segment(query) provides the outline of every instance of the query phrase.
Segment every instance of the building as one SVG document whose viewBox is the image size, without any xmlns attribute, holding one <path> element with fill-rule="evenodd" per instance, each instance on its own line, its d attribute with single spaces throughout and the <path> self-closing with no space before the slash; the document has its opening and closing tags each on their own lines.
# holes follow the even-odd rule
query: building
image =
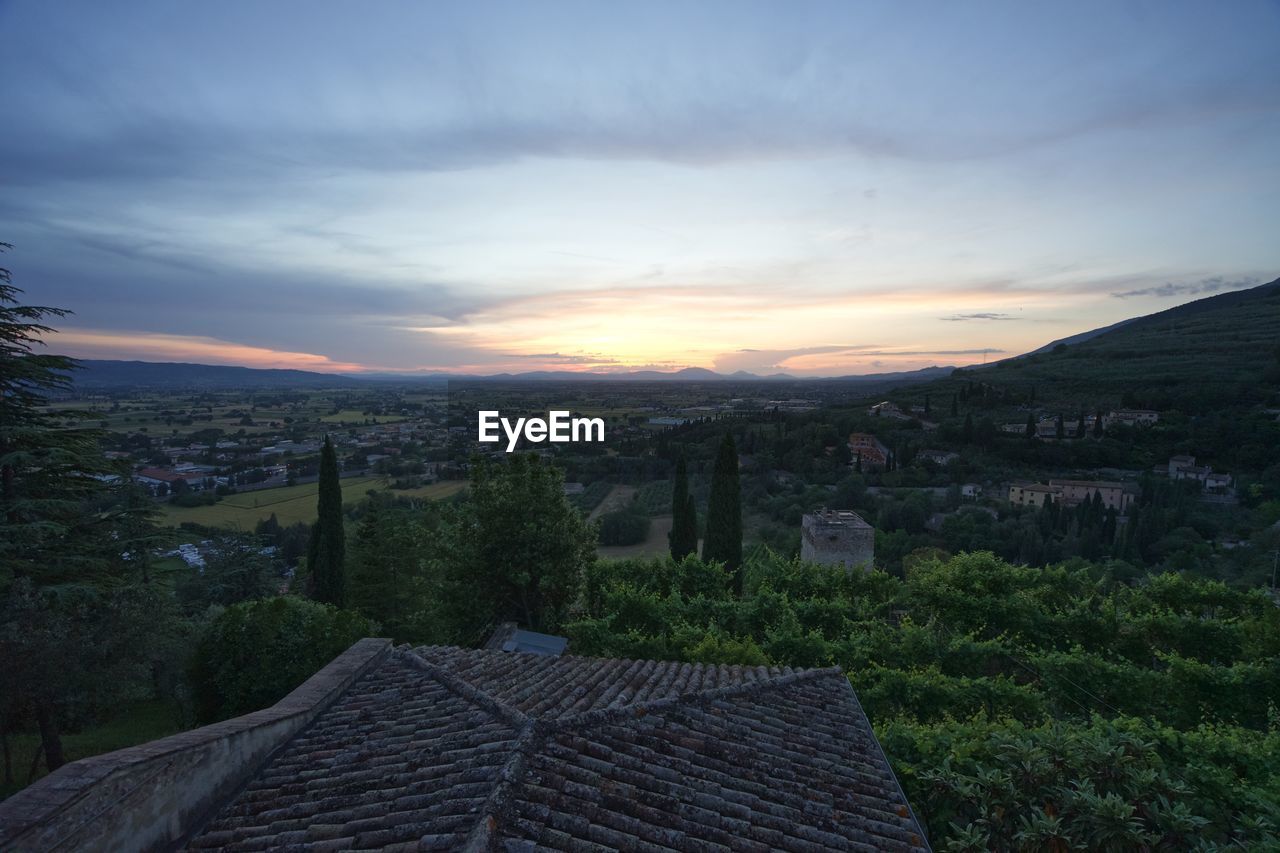
<svg viewBox="0 0 1280 853">
<path fill-rule="evenodd" d="M 1039 507 L 1050 501 L 1058 501 L 1060 496 L 1057 489 L 1040 483 L 1016 482 L 1009 485 L 1008 499 L 1010 503 L 1017 505 Z"/>
<path fill-rule="evenodd" d="M 934 449 L 926 449 L 919 452 L 919 458 L 931 461 L 936 464 L 944 466 L 950 462 L 960 458 L 959 454 L 954 452 Z"/>
<path fill-rule="evenodd" d="M 812 670 L 538 655 L 447 647 L 393 648 L 388 640 L 362 639 L 273 707 L 143 745 L 73 762 L 0 803 L 0 850 L 101 849 L 123 852 L 156 849 L 284 850 L 715 850 L 741 849 L 928 851 L 928 844 L 845 674 L 836 667 Z"/>
<path fill-rule="evenodd" d="M 848 445 L 853 459 L 860 459 L 864 468 L 884 467 L 887 463 L 889 451 L 874 435 L 854 432 L 849 436 Z"/>
<path fill-rule="evenodd" d="M 858 566 L 869 572 L 874 567 L 874 528 L 853 511 L 821 509 L 817 512 L 803 515 L 801 530 L 801 560 L 830 566 L 843 565 L 848 571 Z"/>
<path fill-rule="evenodd" d="M 1086 500 L 1092 500 L 1095 494 L 1100 494 L 1104 508 L 1114 509 L 1121 514 L 1126 514 L 1136 496 L 1134 492 L 1127 490 L 1124 484 L 1111 481 L 1065 480 L 1051 479 L 1049 485 L 1058 490 L 1063 504 L 1067 506 L 1075 506 Z"/>
<path fill-rule="evenodd" d="M 1195 466 L 1195 456 L 1179 455 L 1171 458 L 1168 464 L 1168 476 L 1174 480 L 1194 480 L 1200 482 L 1208 493 L 1224 494 L 1231 488 L 1232 480 L 1231 475 L 1224 473 L 1215 473 L 1211 466 Z"/>
<path fill-rule="evenodd" d="M 1111 411 L 1108 415 L 1104 416 L 1103 421 L 1104 428 L 1109 428 L 1115 424 L 1134 426 L 1149 426 L 1159 422 L 1159 413 L 1151 410 L 1125 409 Z"/>
<path fill-rule="evenodd" d="M 962 485 L 960 492 L 963 499 L 976 500 L 981 497 L 983 493 L 981 484 L 969 482 Z"/>
</svg>

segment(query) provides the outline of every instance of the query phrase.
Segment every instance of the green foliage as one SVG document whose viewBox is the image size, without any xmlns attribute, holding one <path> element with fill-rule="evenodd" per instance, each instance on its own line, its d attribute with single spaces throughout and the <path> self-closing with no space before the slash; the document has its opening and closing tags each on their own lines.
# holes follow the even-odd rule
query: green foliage
<svg viewBox="0 0 1280 853">
<path fill-rule="evenodd" d="M 212 530 L 202 550 L 205 563 L 199 570 L 192 570 L 177 583 L 177 594 L 187 612 L 199 612 L 212 605 L 226 606 L 244 601 L 271 596 L 278 592 L 282 579 L 271 559 L 264 551 L 263 539 L 256 535 L 227 530 Z"/>
<path fill-rule="evenodd" d="M 502 464 L 479 462 L 474 466 L 469 500 L 446 508 L 438 544 L 440 599 L 443 610 L 442 638 L 466 644 L 477 642 L 493 623 L 512 620 L 534 630 L 554 630 L 576 599 L 587 567 L 594 561 L 597 532 L 563 495 L 563 474 L 534 455 L 513 454 Z"/>
<path fill-rule="evenodd" d="M 612 546 L 634 545 L 646 540 L 651 524 L 651 517 L 634 507 L 630 507 L 603 514 L 599 519 L 599 541 L 601 545 Z"/>
<path fill-rule="evenodd" d="M 397 641 L 430 640 L 433 609 L 429 542 L 438 525 L 436 516 L 395 506 L 383 497 L 372 497 L 356 529 L 349 573 L 349 600 L 352 608 L 382 625 L 384 633 Z"/>
<path fill-rule="evenodd" d="M 345 533 L 337 456 L 330 437 L 326 435 L 320 458 L 320 463 L 317 520 L 311 531 L 307 560 L 307 569 L 311 586 L 311 595 L 317 601 L 341 607 L 346 603 Z"/>
<path fill-rule="evenodd" d="M 677 460 L 671 501 L 672 527 L 669 536 L 670 552 L 673 559 L 679 561 L 696 552 L 698 535 L 697 526 L 696 506 L 689 489 L 686 458 L 682 455 Z"/>
<path fill-rule="evenodd" d="M 783 559 L 764 550 L 745 561 L 741 599 L 723 567 L 696 559 L 601 562 L 588 573 L 580 616 L 564 627 L 576 653 L 713 662 L 844 667 L 936 849 L 1029 850 L 1187 849 L 1195 842 L 1263 848 L 1274 841 L 1280 758 L 1275 702 L 1280 693 L 1280 610 L 1261 591 L 1245 592 L 1189 575 L 1155 575 L 1135 587 L 1122 582 L 1116 564 L 1075 563 L 1042 569 L 1011 565 L 988 553 L 914 557 L 905 581 L 880 572 L 850 573 Z"/>
<path fill-rule="evenodd" d="M 279 700 L 355 642 L 376 632 L 376 625 L 359 614 L 293 596 L 285 596 L 232 605 L 211 621 L 197 641 L 190 670 L 197 719 L 206 723 L 265 708 Z"/>
<path fill-rule="evenodd" d="M 738 464 L 738 456 L 732 434 L 726 433 L 722 441 L 716 458 L 707 510 L 707 525 L 702 554 L 703 560 L 721 562 L 736 576 L 742 566 L 742 525 L 741 492 Z M 737 585 L 741 588 L 740 580 Z"/>
</svg>

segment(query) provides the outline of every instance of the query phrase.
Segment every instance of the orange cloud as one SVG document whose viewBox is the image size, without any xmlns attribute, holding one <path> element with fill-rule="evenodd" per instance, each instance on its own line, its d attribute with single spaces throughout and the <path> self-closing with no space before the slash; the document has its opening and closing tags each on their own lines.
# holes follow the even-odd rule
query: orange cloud
<svg viewBox="0 0 1280 853">
<path fill-rule="evenodd" d="M 277 350 L 231 342 L 209 337 L 112 330 L 65 328 L 49 337 L 50 350 L 80 358 L 156 361 L 176 361 L 264 368 L 301 369 L 325 372 L 352 372 L 366 369 L 363 365 L 333 360 L 324 355 Z"/>
</svg>

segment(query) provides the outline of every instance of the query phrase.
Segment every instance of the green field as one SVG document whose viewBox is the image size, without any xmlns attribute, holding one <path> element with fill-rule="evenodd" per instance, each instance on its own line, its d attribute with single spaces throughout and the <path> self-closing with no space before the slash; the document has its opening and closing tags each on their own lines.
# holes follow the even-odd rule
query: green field
<svg viewBox="0 0 1280 853">
<path fill-rule="evenodd" d="M 260 520 L 266 520 L 273 512 L 282 525 L 315 521 L 318 484 L 311 483 L 229 495 L 214 505 L 187 508 L 163 505 L 161 523 L 175 527 L 184 522 L 192 522 L 207 526 L 252 530 Z M 387 489 L 388 481 L 380 477 L 355 477 L 341 480 L 344 502 L 362 501 L 370 489 Z M 436 500 L 451 496 L 462 490 L 466 484 L 461 481 L 447 481 L 413 489 L 392 491 L 394 496 L 419 497 Z"/>
</svg>

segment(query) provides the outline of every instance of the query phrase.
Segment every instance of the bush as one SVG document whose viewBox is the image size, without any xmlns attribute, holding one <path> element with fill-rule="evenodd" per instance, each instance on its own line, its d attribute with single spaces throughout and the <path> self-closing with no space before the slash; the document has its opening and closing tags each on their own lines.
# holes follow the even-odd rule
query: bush
<svg viewBox="0 0 1280 853">
<path fill-rule="evenodd" d="M 359 639 L 375 634 L 377 626 L 357 613 L 291 596 L 244 602 L 226 608 L 212 620 L 197 642 L 190 670 L 196 716 L 203 724 L 262 709 L 275 703 Z"/>
<path fill-rule="evenodd" d="M 648 535 L 651 521 L 649 516 L 633 509 L 627 509 L 606 513 L 600 517 L 601 522 L 599 540 L 602 545 L 634 545 L 644 542 Z"/>
</svg>

